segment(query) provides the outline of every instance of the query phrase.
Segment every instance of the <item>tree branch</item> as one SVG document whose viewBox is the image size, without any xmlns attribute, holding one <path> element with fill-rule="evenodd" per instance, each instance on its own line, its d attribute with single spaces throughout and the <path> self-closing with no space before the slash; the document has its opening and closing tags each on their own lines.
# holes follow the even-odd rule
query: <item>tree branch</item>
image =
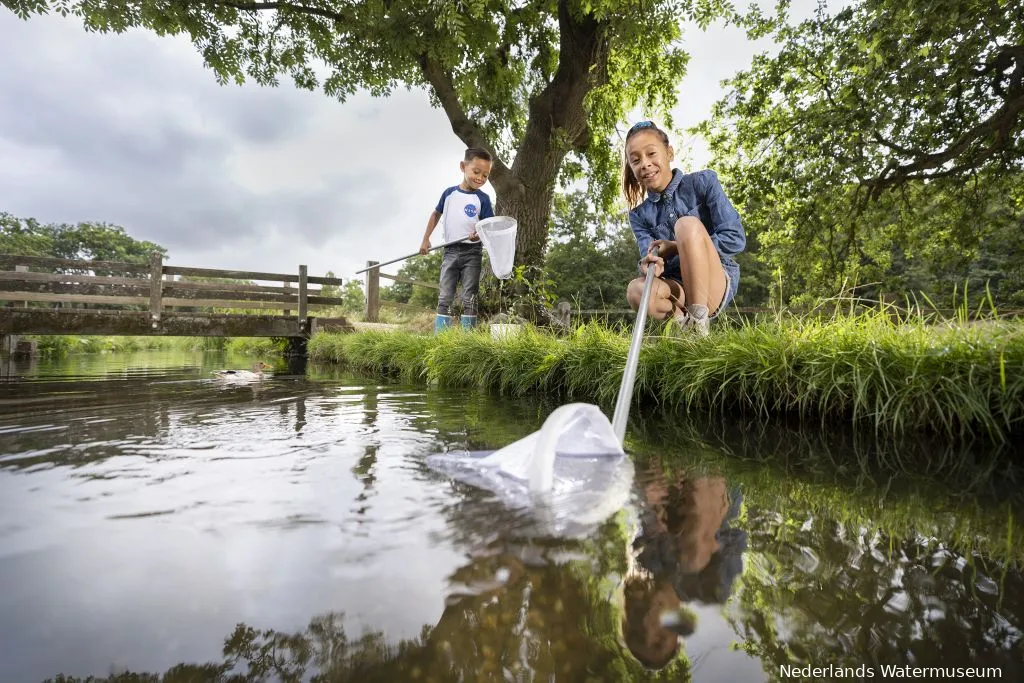
<svg viewBox="0 0 1024 683">
<path fill-rule="evenodd" d="M 894 160 L 889 162 L 880 174 L 875 178 L 863 180 L 861 184 L 871 187 L 871 198 L 877 198 L 883 190 L 911 179 L 930 177 L 938 177 L 951 174 L 946 172 L 926 174 L 929 170 L 936 169 L 966 152 L 970 146 L 990 135 L 995 134 L 995 138 L 992 143 L 972 156 L 975 161 L 981 161 L 997 154 L 1006 146 L 1010 138 L 1008 131 L 1013 128 L 1024 109 L 1024 91 L 1005 102 L 1003 106 L 988 118 L 964 133 L 943 151 L 930 154 L 918 154 L 917 160 L 904 164 L 900 164 Z"/>
<path fill-rule="evenodd" d="M 903 147 L 893 142 L 882 137 L 882 135 L 877 131 L 873 131 L 872 134 L 873 139 L 878 143 L 891 150 L 903 155 L 912 156 L 918 152 L 909 148 Z"/>
<path fill-rule="evenodd" d="M 292 11 L 297 13 L 318 16 L 340 22 L 346 21 L 347 17 L 338 11 L 318 7 L 314 7 L 286 1 L 274 1 L 270 0 L 262 1 L 220 0 L 207 0 L 207 4 L 217 5 L 229 7 L 242 11 L 250 11 L 255 12 L 259 11 L 280 10 Z"/>
<path fill-rule="evenodd" d="M 585 151 L 590 140 L 590 131 L 583 104 L 586 94 L 605 81 L 608 40 L 601 35 L 602 24 L 591 17 L 579 21 L 574 17 L 567 1 L 559 0 L 557 10 L 559 29 L 559 56 L 557 69 L 541 91 L 531 98 L 528 105 L 529 123 L 525 140 L 548 146 L 554 129 L 560 129 L 568 135 L 568 143 L 578 152 Z M 530 164 L 540 161 L 531 159 Z"/>
<path fill-rule="evenodd" d="M 468 146 L 487 148 L 492 152 L 493 160 L 492 171 L 490 180 L 500 194 L 522 187 L 517 180 L 506 165 L 498 158 L 479 125 L 467 114 L 458 98 L 457 92 L 450 76 L 442 67 L 425 53 L 419 56 L 420 66 L 425 79 L 431 86 L 450 122 L 454 133 Z"/>
</svg>

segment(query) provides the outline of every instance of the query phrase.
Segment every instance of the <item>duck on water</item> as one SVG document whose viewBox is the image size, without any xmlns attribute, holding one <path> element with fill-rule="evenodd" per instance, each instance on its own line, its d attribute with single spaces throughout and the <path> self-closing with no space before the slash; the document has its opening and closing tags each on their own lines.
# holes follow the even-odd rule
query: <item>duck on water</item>
<svg viewBox="0 0 1024 683">
<path fill-rule="evenodd" d="M 228 379 L 241 380 L 249 380 L 262 379 L 264 375 L 263 371 L 273 367 L 261 361 L 254 363 L 251 370 L 234 370 L 234 369 L 218 371 L 214 373 L 217 377 Z"/>
</svg>

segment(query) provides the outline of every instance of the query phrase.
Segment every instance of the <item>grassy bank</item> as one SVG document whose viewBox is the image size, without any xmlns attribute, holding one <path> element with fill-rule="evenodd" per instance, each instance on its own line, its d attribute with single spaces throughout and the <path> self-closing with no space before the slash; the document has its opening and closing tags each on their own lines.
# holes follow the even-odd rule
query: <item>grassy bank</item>
<svg viewBox="0 0 1024 683">
<path fill-rule="evenodd" d="M 222 351 L 239 355 L 262 356 L 280 354 L 284 349 L 284 341 L 267 338 L 176 337 L 142 336 L 97 336 L 47 335 L 45 336 L 30 336 L 25 339 L 38 341 L 38 352 L 45 356 L 61 356 L 77 353 L 119 353 L 166 350 L 171 351 Z"/>
<path fill-rule="evenodd" d="M 634 397 L 647 405 L 656 403 L 675 412 L 742 411 L 761 415 L 788 414 L 827 422 L 833 420 L 872 425 L 878 433 L 893 435 L 923 431 L 949 438 L 976 438 L 1005 443 L 1024 423 L 1024 323 L 994 321 L 934 325 L 922 319 L 896 322 L 888 315 L 868 312 L 861 315 L 806 319 L 784 317 L 723 327 L 706 339 L 672 339 L 659 332 L 642 349 Z M 628 333 L 590 323 L 561 338 L 527 327 L 515 337 L 495 341 L 485 329 L 466 333 L 455 328 L 437 336 L 397 332 L 315 335 L 308 346 L 311 359 L 339 363 L 359 372 L 452 386 L 483 386 L 512 396 L 536 392 L 609 406 L 615 401 L 629 344 Z"/>
</svg>

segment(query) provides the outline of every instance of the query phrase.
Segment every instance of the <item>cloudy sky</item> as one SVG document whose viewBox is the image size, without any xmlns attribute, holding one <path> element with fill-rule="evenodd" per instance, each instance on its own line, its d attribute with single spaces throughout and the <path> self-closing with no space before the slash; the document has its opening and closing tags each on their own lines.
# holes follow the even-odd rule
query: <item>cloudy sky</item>
<svg viewBox="0 0 1024 683">
<path fill-rule="evenodd" d="M 429 214 L 442 189 L 459 181 L 458 163 L 463 149 L 442 112 L 430 107 L 426 93 L 399 91 L 386 100 L 357 95 L 344 104 L 285 84 L 277 88 L 219 86 L 188 40 L 135 31 L 120 36 L 85 33 L 78 19 L 49 16 L 22 21 L 4 7 L 0 12 L 0 211 L 45 222 L 99 221 L 122 225 L 133 237 L 152 240 L 168 248 L 172 264 L 295 273 L 299 264 L 308 264 L 311 276 L 331 271 L 348 279 L 370 259 L 385 260 L 416 251 Z M 740 31 L 713 27 L 706 34 L 693 27 L 685 35 L 692 57 L 687 78 L 681 83 L 677 123 L 680 128 L 703 120 L 722 93 L 719 81 L 748 66 L 752 55 L 771 46 L 747 41 Z M 708 157 L 700 140 L 679 140 L 676 145 L 699 167 Z M 809 14 L 814 0 L 795 0 L 795 15 Z"/>
</svg>

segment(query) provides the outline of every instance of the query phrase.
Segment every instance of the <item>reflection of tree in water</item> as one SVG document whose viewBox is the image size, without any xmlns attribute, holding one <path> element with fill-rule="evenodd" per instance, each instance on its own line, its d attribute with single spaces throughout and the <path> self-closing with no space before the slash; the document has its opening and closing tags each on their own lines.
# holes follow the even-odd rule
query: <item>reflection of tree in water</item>
<svg viewBox="0 0 1024 683">
<path fill-rule="evenodd" d="M 917 540 L 846 534 L 841 526 L 824 519 L 785 517 L 770 509 L 748 509 L 754 552 L 748 559 L 750 566 L 741 578 L 738 604 L 730 619 L 747 651 L 762 658 L 766 671 L 778 671 L 778 664 L 820 664 L 823 660 L 838 666 L 913 663 L 917 666 L 1002 666 L 1003 679 L 1020 680 L 1024 674 L 1024 645 L 1021 630 L 1024 625 L 1024 581 L 1019 573 L 980 558 L 930 548 Z"/>
<path fill-rule="evenodd" d="M 397 672 L 393 666 L 400 662 L 408 649 L 418 647 L 419 640 L 403 641 L 396 647 L 389 646 L 381 632 L 368 632 L 356 640 L 350 640 L 343 626 L 344 615 L 340 613 L 330 613 L 313 618 L 304 632 L 288 634 L 270 630 L 261 631 L 241 623 L 225 641 L 223 671 L 233 671 L 237 677 L 224 679 L 251 682 L 277 679 L 287 683 L 303 681 L 308 672 L 312 674 L 311 681 L 336 681 L 383 680 L 379 676 Z"/>
<path fill-rule="evenodd" d="M 204 681 L 220 683 L 253 683 L 267 681 L 328 683 L 414 681 L 426 682 L 533 680 L 576 681 L 688 681 L 688 665 L 683 658 L 661 672 L 645 671 L 619 644 L 615 634 L 619 616 L 608 596 L 609 585 L 601 579 L 608 567 L 586 561 L 555 562 L 552 557 L 544 558 L 545 548 L 496 542 L 452 575 L 453 588 L 438 624 L 424 626 L 420 636 L 390 645 L 382 632 L 372 631 L 353 639 L 345 632 L 343 614 L 331 613 L 315 617 L 303 632 L 287 633 L 240 624 L 225 640 L 223 662 L 203 665 L 179 665 L 161 676 L 127 673 L 101 680 L 111 683 L 148 682 L 178 683 Z M 597 543 L 621 543 L 621 527 L 611 523 Z M 84 679 L 56 678 L 67 683 Z"/>
<path fill-rule="evenodd" d="M 381 632 L 368 633 L 351 642 L 343 627 L 344 614 L 330 613 L 314 618 L 303 632 L 285 633 L 269 629 L 261 631 L 240 622 L 224 642 L 222 663 L 178 664 L 162 674 L 123 672 L 104 678 L 78 678 L 62 675 L 47 680 L 57 683 L 262 683 L 267 680 L 288 683 L 310 680 L 315 683 L 388 680 L 384 676 L 400 674 L 394 665 L 401 661 L 406 650 L 417 647 L 420 640 L 402 642 L 398 647 L 388 647 Z"/>
</svg>

